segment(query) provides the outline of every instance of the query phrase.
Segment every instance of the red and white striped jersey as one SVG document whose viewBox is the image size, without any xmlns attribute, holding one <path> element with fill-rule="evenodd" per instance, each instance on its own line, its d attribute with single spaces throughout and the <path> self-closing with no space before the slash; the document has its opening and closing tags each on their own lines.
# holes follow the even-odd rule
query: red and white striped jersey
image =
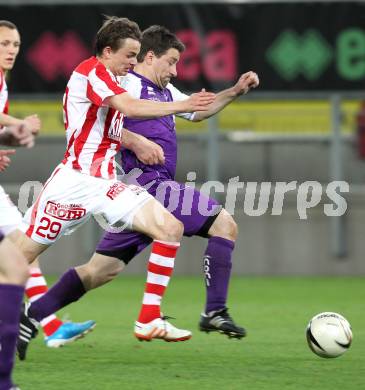
<svg viewBox="0 0 365 390">
<path fill-rule="evenodd" d="M 0 112 L 6 114 L 8 114 L 9 105 L 8 96 L 7 83 L 6 85 L 5 75 L 1 69 L 0 70 Z M 0 124 L 0 129 L 1 131 L 2 127 Z"/>
<path fill-rule="evenodd" d="M 120 85 L 119 80 L 94 56 L 80 63 L 73 72 L 67 85 L 63 101 L 63 109 L 67 140 L 67 149 L 63 161 L 65 165 L 86 174 L 107 179 L 116 178 L 114 155 L 120 150 L 123 124 L 123 114 L 104 104 L 106 98 L 126 92 Z"/>
</svg>

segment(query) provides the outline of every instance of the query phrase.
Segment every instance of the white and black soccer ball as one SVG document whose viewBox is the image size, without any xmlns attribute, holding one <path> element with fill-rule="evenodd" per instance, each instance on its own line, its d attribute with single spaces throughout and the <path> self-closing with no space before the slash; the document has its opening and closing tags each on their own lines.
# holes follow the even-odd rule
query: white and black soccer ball
<svg viewBox="0 0 365 390">
<path fill-rule="evenodd" d="M 350 324 L 344 317 L 339 314 L 332 312 L 324 312 L 318 314 L 311 319 L 306 330 L 307 341 L 310 348 L 314 353 L 323 358 L 334 358 L 340 356 L 348 350 L 351 344 L 353 336 Z"/>
</svg>

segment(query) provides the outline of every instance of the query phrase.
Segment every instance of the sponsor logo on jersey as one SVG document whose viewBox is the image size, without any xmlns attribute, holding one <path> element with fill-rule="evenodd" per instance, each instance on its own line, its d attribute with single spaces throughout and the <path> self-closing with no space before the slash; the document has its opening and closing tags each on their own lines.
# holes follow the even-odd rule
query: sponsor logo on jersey
<svg viewBox="0 0 365 390">
<path fill-rule="evenodd" d="M 123 123 L 124 119 L 122 114 L 118 111 L 115 112 L 117 113 L 115 113 L 108 132 L 108 138 L 118 142 L 121 142 L 122 131 L 123 127 Z"/>
<path fill-rule="evenodd" d="M 128 185 L 129 189 L 137 195 L 141 194 L 142 193 L 147 191 L 142 187 L 135 185 Z"/>
<path fill-rule="evenodd" d="M 121 182 L 116 182 L 111 186 L 106 194 L 106 196 L 113 200 L 122 192 L 128 187 L 127 185 Z"/>
<path fill-rule="evenodd" d="M 62 220 L 77 220 L 82 218 L 86 213 L 86 209 L 81 207 L 81 205 L 75 204 L 63 204 L 52 202 L 53 201 L 48 201 L 45 208 L 45 214 L 49 215 L 55 218 Z"/>
</svg>

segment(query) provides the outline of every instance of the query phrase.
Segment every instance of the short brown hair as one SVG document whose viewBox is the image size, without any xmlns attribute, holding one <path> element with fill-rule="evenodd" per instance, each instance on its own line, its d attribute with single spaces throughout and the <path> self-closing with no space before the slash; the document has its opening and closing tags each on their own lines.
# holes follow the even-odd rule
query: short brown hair
<svg viewBox="0 0 365 390">
<path fill-rule="evenodd" d="M 109 46 L 114 52 L 124 45 L 124 39 L 130 38 L 141 42 L 141 32 L 138 25 L 134 22 L 126 18 L 121 18 L 113 16 L 107 16 L 102 26 L 99 30 L 96 35 L 95 50 L 96 55 L 101 55 L 104 48 Z"/>
<path fill-rule="evenodd" d="M 13 23 L 9 21 L 5 20 L 0 20 L 0 27 L 5 27 L 13 30 L 15 30 L 13 29 L 18 30 L 17 26 Z"/>
<path fill-rule="evenodd" d="M 176 35 L 169 31 L 166 27 L 158 25 L 153 25 L 143 31 L 142 35 L 141 48 L 139 53 L 137 57 L 138 62 L 143 62 L 144 59 L 148 51 L 153 51 L 156 56 L 159 57 L 166 53 L 169 49 L 173 48 L 177 50 L 181 53 L 185 50 L 184 44 L 178 39 Z"/>
</svg>

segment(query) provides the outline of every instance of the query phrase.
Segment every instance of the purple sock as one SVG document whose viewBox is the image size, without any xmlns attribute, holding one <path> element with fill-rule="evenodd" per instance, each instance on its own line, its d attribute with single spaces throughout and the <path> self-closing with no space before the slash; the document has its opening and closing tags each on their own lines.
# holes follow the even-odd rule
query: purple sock
<svg viewBox="0 0 365 390">
<path fill-rule="evenodd" d="M 0 363 L 0 390 L 8 390 L 12 387 L 11 374 L 14 362 L 16 343 L 19 328 L 20 314 L 24 293 L 24 289 L 22 286 L 5 284 L 0 284 Z"/>
<path fill-rule="evenodd" d="M 28 311 L 29 316 L 39 321 L 54 313 L 71 303 L 80 299 L 84 295 L 86 291 L 80 278 L 74 268 L 71 268 L 63 274 L 59 281 L 40 298 L 32 303 Z"/>
<path fill-rule="evenodd" d="M 207 313 L 225 308 L 232 265 L 232 254 L 234 247 L 234 242 L 220 237 L 211 237 L 208 242 L 208 245 L 204 257 L 203 262 L 206 286 L 207 297 L 205 311 Z"/>
</svg>

